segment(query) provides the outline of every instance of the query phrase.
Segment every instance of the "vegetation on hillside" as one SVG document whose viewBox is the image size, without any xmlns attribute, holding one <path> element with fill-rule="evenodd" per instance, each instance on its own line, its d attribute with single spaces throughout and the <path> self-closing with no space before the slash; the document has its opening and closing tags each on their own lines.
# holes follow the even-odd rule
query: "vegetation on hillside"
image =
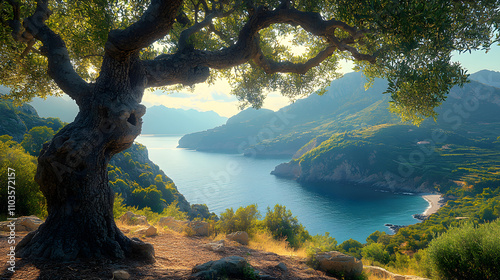
<svg viewBox="0 0 500 280">
<path fill-rule="evenodd" d="M 16 106 L 13 101 L 0 98 L 0 135 L 9 135 L 13 137 L 13 140 L 20 142 L 23 140 L 25 134 L 35 127 L 40 126 L 46 126 L 56 132 L 65 125 L 57 118 L 40 118 L 34 108 L 27 104 L 23 104 L 17 107 Z"/>
<path fill-rule="evenodd" d="M 306 182 L 354 181 L 372 184 L 392 190 L 419 191 L 446 191 L 445 186 L 453 181 L 478 180 L 497 177 L 500 173 L 500 147 L 497 138 L 500 133 L 500 121 L 497 100 L 500 95 L 500 89 L 473 81 L 462 88 L 453 88 L 450 97 L 438 110 L 441 114 L 435 121 L 429 120 L 425 121 L 418 127 L 401 123 L 388 121 L 376 113 L 390 114 L 380 108 L 376 110 L 367 110 L 371 107 L 381 105 L 376 102 L 366 109 L 355 113 L 341 116 L 342 121 L 330 126 L 319 126 L 324 133 L 305 144 L 295 155 L 293 160 L 277 167 L 273 174 Z M 365 126 L 341 126 L 352 121 Z M 374 120 L 384 120 L 378 124 L 374 124 Z M 334 127 L 343 129 L 334 130 Z"/>
<path fill-rule="evenodd" d="M 0 210 L 0 218 L 5 219 L 8 215 L 8 203 L 9 197 L 8 186 L 15 187 L 14 191 L 15 201 L 15 207 L 14 212 L 16 216 L 29 215 L 36 215 L 44 218 L 47 214 L 45 199 L 42 194 L 37 183 L 34 180 L 36 168 L 36 158 L 27 153 L 21 145 L 15 141 L 13 141 L 11 136 L 3 134 L 0 138 L 0 204 L 3 206 Z M 14 178 L 9 180 L 15 182 L 15 186 L 7 183 L 8 178 Z M 13 169 L 13 172 L 8 171 Z M 12 172 L 14 176 L 10 175 Z"/>
<path fill-rule="evenodd" d="M 359 177 L 352 179 L 347 177 L 335 178 L 339 180 L 362 180 L 372 175 L 377 175 L 377 184 L 380 180 L 386 188 L 401 188 L 404 184 L 410 189 L 417 189 L 421 186 L 425 186 L 424 190 L 444 192 L 451 181 L 478 180 L 485 178 L 494 178 L 500 175 L 500 146 L 495 138 L 487 138 L 482 131 L 491 128 L 478 126 L 471 128 L 472 133 L 466 136 L 453 131 L 436 130 L 433 126 L 416 127 L 404 125 L 390 125 L 386 124 L 349 132 L 335 134 L 320 145 L 294 160 L 289 165 L 300 166 L 300 174 L 297 179 L 304 181 L 328 181 L 332 171 L 346 163 L 351 166 L 352 173 Z M 437 131 L 442 135 L 441 141 L 430 140 L 432 136 Z"/>
</svg>

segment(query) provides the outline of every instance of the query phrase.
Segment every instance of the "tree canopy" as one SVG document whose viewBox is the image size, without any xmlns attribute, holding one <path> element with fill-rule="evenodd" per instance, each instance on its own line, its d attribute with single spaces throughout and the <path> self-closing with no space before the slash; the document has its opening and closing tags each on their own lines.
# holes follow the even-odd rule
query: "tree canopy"
<svg viewBox="0 0 500 280">
<path fill-rule="evenodd" d="M 364 0 L 356 1 L 336 0 L 324 1 L 232 0 L 146 1 L 142 0 L 120 1 L 116 0 L 70 1 L 23 1 L 10 0 L 0 2 L 1 23 L 0 28 L 1 52 L 0 83 L 12 89 L 9 96 L 25 101 L 35 97 L 61 93 L 60 89 L 78 101 L 77 95 L 72 92 L 74 88 L 91 88 L 98 76 L 103 76 L 103 59 L 106 54 L 116 58 L 128 52 L 140 52 L 140 59 L 146 79 L 140 83 L 145 87 L 186 86 L 227 77 L 233 88 L 233 92 L 244 105 L 262 106 L 267 90 L 276 90 L 293 99 L 327 86 L 332 79 L 338 76 L 339 60 L 344 59 L 353 60 L 358 70 L 364 71 L 368 78 L 381 77 L 389 80 L 388 94 L 392 96 L 392 109 L 406 120 L 420 121 L 423 117 L 435 116 L 434 108 L 440 105 L 451 87 L 466 82 L 466 73 L 459 64 L 450 61 L 451 51 L 486 50 L 499 39 L 499 0 L 472 1 L 424 1 Z"/>
</svg>

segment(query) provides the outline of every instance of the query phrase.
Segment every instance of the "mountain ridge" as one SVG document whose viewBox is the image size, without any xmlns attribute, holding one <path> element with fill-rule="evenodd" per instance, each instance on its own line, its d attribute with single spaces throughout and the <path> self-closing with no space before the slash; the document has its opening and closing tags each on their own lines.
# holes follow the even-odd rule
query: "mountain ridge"
<svg viewBox="0 0 500 280">
<path fill-rule="evenodd" d="M 427 119 L 418 127 L 403 123 L 388 111 L 389 97 L 382 94 L 387 84 L 382 80 L 377 80 L 369 90 L 364 90 L 365 80 L 360 73 L 347 74 L 341 79 L 334 81 L 323 96 L 314 95 L 287 106 L 274 113 L 266 112 L 267 121 L 251 119 L 234 124 L 230 123 L 210 130 L 184 136 L 179 142 L 179 146 L 203 151 L 243 153 L 248 156 L 279 157 L 291 157 L 292 161 L 280 165 L 273 171 L 275 175 L 304 182 L 350 181 L 392 190 L 415 191 L 423 192 L 432 191 L 437 183 L 444 183 L 470 175 L 466 172 L 457 171 L 451 176 L 448 171 L 470 168 L 465 164 L 460 166 L 460 159 L 450 155 L 452 151 L 471 158 L 493 154 L 492 162 L 499 162 L 498 154 L 493 148 L 495 140 L 500 134 L 500 119 L 497 112 L 500 106 L 500 89 L 491 86 L 499 73 L 491 71 L 481 71 L 471 75 L 471 81 L 462 88 L 454 87 L 443 105 L 435 110 L 439 113 L 436 124 L 433 119 Z M 416 152 L 425 150 L 427 142 L 432 143 L 437 150 L 424 155 L 426 161 L 414 167 L 398 163 L 398 158 L 404 157 L 407 163 Z M 429 141 L 436 131 L 443 131 L 448 141 Z M 433 160 L 441 161 L 443 168 L 436 168 L 436 164 L 426 164 Z M 333 157 L 317 157 L 326 151 L 333 153 Z M 477 155 L 467 154 L 466 149 L 479 150 Z M 406 168 L 414 168 L 411 174 L 400 171 Z M 402 142 L 398 138 L 414 137 Z M 384 133 L 390 133 L 390 138 L 385 137 Z M 454 159 L 449 162 L 443 158 Z"/>
<path fill-rule="evenodd" d="M 147 108 L 147 112 L 143 117 L 143 121 L 142 134 L 185 134 L 208 129 L 212 127 L 217 126 L 225 122 L 228 118 L 222 117 L 213 111 L 202 112 L 192 109 L 183 109 L 169 108 L 162 105 L 158 105 Z"/>
</svg>

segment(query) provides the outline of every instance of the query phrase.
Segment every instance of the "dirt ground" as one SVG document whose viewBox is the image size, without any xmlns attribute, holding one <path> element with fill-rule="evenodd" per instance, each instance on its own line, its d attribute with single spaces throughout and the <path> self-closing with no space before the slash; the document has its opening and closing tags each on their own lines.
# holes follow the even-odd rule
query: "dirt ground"
<svg viewBox="0 0 500 280">
<path fill-rule="evenodd" d="M 10 246 L 7 242 L 7 233 L 3 232 L 0 235 L 0 257 L 1 261 L 0 274 L 0 279 L 20 279 L 24 280 L 41 279 L 113 279 L 112 271 L 125 270 L 131 275 L 130 279 L 189 279 L 193 267 L 199 264 L 229 256 L 240 256 L 245 258 L 254 268 L 278 279 L 336 279 L 326 275 L 322 272 L 314 270 L 306 266 L 305 260 L 289 256 L 282 256 L 272 253 L 257 250 L 253 250 L 234 242 L 226 243 L 225 252 L 214 252 L 201 246 L 214 241 L 205 237 L 187 237 L 175 232 L 161 232 L 155 237 L 141 237 L 130 233 L 126 233 L 128 237 L 138 237 L 154 246 L 157 263 L 149 264 L 129 260 L 113 261 L 69 262 L 65 263 L 43 262 L 30 262 L 17 258 L 15 265 L 15 273 L 8 272 L 8 250 Z M 284 271 L 276 267 L 280 262 L 284 263 L 288 269 Z M 19 242 L 26 233 L 19 233 L 15 242 Z"/>
</svg>

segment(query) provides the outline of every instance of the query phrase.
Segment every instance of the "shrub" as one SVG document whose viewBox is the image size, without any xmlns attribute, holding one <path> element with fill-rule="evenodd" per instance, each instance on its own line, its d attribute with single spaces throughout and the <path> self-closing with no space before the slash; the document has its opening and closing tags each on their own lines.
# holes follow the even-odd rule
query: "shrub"
<svg viewBox="0 0 500 280">
<path fill-rule="evenodd" d="M 34 180 L 37 166 L 36 163 L 36 158 L 27 153 L 17 142 L 13 141 L 11 136 L 6 135 L 1 137 L 0 142 L 0 203 L 2 207 L 0 210 L 0 216 L 7 217 L 8 213 L 8 196 L 14 194 L 11 192 L 15 191 L 15 197 L 16 201 L 15 208 L 15 213 L 17 216 L 26 215 L 35 215 L 44 219 L 47 215 L 46 201 L 38 185 Z"/>
<path fill-rule="evenodd" d="M 273 235 L 275 239 L 285 238 L 289 242 L 291 247 L 296 248 L 300 247 L 304 242 L 311 239 L 311 237 L 303 225 L 299 223 L 297 218 L 292 216 L 292 212 L 284 206 L 276 204 L 273 211 L 268 206 L 266 215 L 264 219 L 264 224 L 267 228 Z"/>
<path fill-rule="evenodd" d="M 465 223 L 463 226 L 451 229 L 447 232 L 436 238 L 432 241 L 426 251 L 430 260 L 429 266 L 441 277 L 445 279 L 499 279 L 500 271 L 500 220 L 476 227 L 470 222 Z"/>
<path fill-rule="evenodd" d="M 113 215 L 114 219 L 118 219 L 124 214 L 128 211 L 129 211 L 127 207 L 124 203 L 124 200 L 121 194 L 116 194 L 115 192 L 115 197 L 113 207 Z"/>
<path fill-rule="evenodd" d="M 332 251 L 336 250 L 337 244 L 337 243 L 336 239 L 330 236 L 328 232 L 327 232 L 323 235 L 318 235 L 312 236 L 310 240 L 306 243 L 306 248 L 308 256 L 309 255 L 315 254 L 321 252 L 325 252 Z"/>
<path fill-rule="evenodd" d="M 368 245 L 361 249 L 361 254 L 363 258 L 369 260 L 377 262 L 382 264 L 386 264 L 390 261 L 390 257 L 389 252 L 385 251 L 385 247 L 383 244 L 377 243 L 372 243 Z"/>
<path fill-rule="evenodd" d="M 45 126 L 37 126 L 29 130 L 29 132 L 24 135 L 24 139 L 22 140 L 21 145 L 26 151 L 33 156 L 38 156 L 42 147 L 44 143 L 52 139 L 55 134 L 52 128 Z"/>
<path fill-rule="evenodd" d="M 361 259 L 361 250 L 363 246 L 360 242 L 351 238 L 345 241 L 339 245 L 337 247 L 337 251 L 353 256 L 359 259 Z"/>
<path fill-rule="evenodd" d="M 386 235 L 387 237 L 387 233 L 383 232 L 381 232 L 377 230 L 377 231 L 374 232 L 367 237 L 366 242 L 370 244 L 371 243 L 375 242 L 379 242 L 379 239 L 381 239 L 380 242 Z"/>
<path fill-rule="evenodd" d="M 175 201 L 170 204 L 170 205 L 163 209 L 159 216 L 164 217 L 164 216 L 171 217 L 172 217 L 177 220 L 187 220 L 188 218 L 188 216 L 186 212 L 180 211 L 180 209 L 177 204 L 178 204 L 177 201 Z"/>
<path fill-rule="evenodd" d="M 327 231 L 324 235 L 318 235 L 312 236 L 310 240 L 306 242 L 307 263 L 310 267 L 315 267 L 317 264 L 315 257 L 316 254 L 322 252 L 327 252 L 336 250 L 337 246 L 337 242 L 335 238 L 329 236 Z"/>
<path fill-rule="evenodd" d="M 219 232 L 224 233 L 230 233 L 238 231 L 244 231 L 250 234 L 253 233 L 258 223 L 260 215 L 256 204 L 252 204 L 245 207 L 239 207 L 235 214 L 233 208 L 226 209 L 223 213 L 220 214 L 220 219 L 217 223 L 217 228 Z"/>
</svg>

